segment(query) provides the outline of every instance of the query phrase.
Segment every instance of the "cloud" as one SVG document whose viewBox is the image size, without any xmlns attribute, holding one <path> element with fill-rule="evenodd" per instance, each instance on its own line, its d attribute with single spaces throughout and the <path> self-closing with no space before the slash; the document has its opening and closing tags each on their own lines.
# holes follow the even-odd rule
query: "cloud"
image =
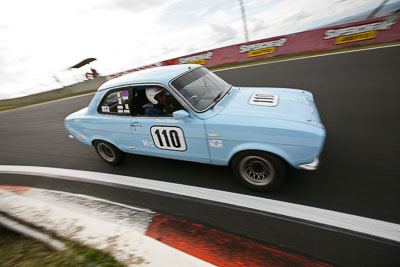
<svg viewBox="0 0 400 267">
<path fill-rule="evenodd" d="M 263 31 L 269 28 L 270 26 L 266 23 L 268 22 L 255 18 L 248 22 L 249 27 L 249 31 L 252 32 L 256 32 Z"/>
<path fill-rule="evenodd" d="M 309 17 L 311 17 L 311 15 L 306 12 L 301 10 L 302 11 L 298 11 L 285 18 L 283 22 L 286 23 L 298 23 L 303 20 Z"/>
<path fill-rule="evenodd" d="M 5 58 L 1 53 L 0 56 L 0 79 L 5 78 L 2 76 L 5 76 L 7 69 L 7 62 Z"/>
<path fill-rule="evenodd" d="M 112 0 L 106 2 L 102 4 L 97 4 L 94 9 L 118 9 L 126 11 L 135 12 L 139 12 L 156 8 L 158 8 L 161 6 L 169 5 L 172 4 L 167 2 L 169 1 L 161 0 Z"/>
<path fill-rule="evenodd" d="M 212 31 L 212 36 L 216 43 L 222 43 L 226 41 L 231 40 L 235 38 L 237 34 L 237 31 L 231 27 L 227 25 L 223 25 L 211 24 L 210 27 Z"/>
<path fill-rule="evenodd" d="M 139 11 L 147 9 L 156 7 L 161 5 L 166 2 L 163 0 L 145 0 L 147 1 L 139 0 L 114 0 L 113 2 L 113 6 L 117 8 L 127 9 L 133 11 Z"/>
<path fill-rule="evenodd" d="M 176 51 L 179 51 L 179 47 L 176 45 L 170 45 L 162 47 L 161 52 L 161 56 L 167 55 L 170 54 L 170 55 L 176 53 Z"/>
</svg>

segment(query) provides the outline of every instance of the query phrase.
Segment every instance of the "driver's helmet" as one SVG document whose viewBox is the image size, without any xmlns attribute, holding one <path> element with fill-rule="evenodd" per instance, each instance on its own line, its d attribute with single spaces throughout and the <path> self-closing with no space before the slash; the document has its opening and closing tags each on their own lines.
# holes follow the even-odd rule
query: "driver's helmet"
<svg viewBox="0 0 400 267">
<path fill-rule="evenodd" d="M 161 93 L 164 90 L 161 88 L 149 88 L 147 89 L 146 90 L 146 96 L 149 101 L 153 104 L 155 105 L 159 103 L 158 102 L 155 98 L 157 94 Z"/>
</svg>

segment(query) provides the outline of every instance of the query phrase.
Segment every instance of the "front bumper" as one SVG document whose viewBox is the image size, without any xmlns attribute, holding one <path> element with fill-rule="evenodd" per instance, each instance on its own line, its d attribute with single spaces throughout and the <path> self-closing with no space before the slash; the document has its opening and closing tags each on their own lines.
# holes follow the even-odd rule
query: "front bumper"
<svg viewBox="0 0 400 267">
<path fill-rule="evenodd" d="M 314 158 L 314 159 L 311 163 L 303 164 L 302 164 L 298 166 L 300 169 L 309 170 L 316 170 L 318 168 L 319 164 L 319 158 Z"/>
</svg>

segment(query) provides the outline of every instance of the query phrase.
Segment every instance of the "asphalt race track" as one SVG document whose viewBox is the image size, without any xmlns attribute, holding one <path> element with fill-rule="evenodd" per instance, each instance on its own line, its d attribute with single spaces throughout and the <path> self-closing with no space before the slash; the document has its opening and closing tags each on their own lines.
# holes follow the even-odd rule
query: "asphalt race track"
<svg viewBox="0 0 400 267">
<path fill-rule="evenodd" d="M 108 165 L 99 158 L 93 149 L 75 140 L 69 140 L 62 120 L 69 114 L 88 105 L 92 95 L 4 112 L 0 112 L 0 165 L 24 165 L 54 167 L 110 173 L 184 184 L 257 196 L 347 213 L 400 224 L 400 165 L 398 161 L 400 153 L 399 137 L 400 133 L 399 83 L 400 85 L 400 46 L 387 48 L 319 57 L 220 71 L 216 74 L 236 86 L 261 86 L 298 88 L 312 91 L 327 133 L 326 143 L 322 154 L 320 168 L 315 172 L 293 171 L 282 187 L 272 193 L 261 193 L 248 190 L 235 182 L 228 168 L 164 159 L 129 155 L 123 165 L 116 167 Z M 224 225 L 231 231 L 241 231 L 233 225 L 241 223 L 227 220 L 215 224 Z M 263 240 L 257 233 L 247 230 L 240 233 Z M 107 196 L 107 189 L 93 186 L 93 190 L 98 190 Z M 190 205 L 186 202 L 173 201 L 174 205 Z M 249 223 L 262 219 L 253 217 L 249 219 Z M 65 182 L 60 184 L 66 187 L 74 185 Z M 204 214 L 199 220 L 205 221 L 208 217 Z M 124 196 L 129 197 L 129 193 L 121 193 L 119 197 Z M 346 265 L 352 262 L 344 260 L 341 264 Z M 214 225 L 213 217 L 207 223 Z M 86 185 L 85 190 L 90 191 L 90 187 Z M 343 241 L 335 240 L 336 244 Z M 108 191 L 111 195 L 114 189 Z"/>
</svg>

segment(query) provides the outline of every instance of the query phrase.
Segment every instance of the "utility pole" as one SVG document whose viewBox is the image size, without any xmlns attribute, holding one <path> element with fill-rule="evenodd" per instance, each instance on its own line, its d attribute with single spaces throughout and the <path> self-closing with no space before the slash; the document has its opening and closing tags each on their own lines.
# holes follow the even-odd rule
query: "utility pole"
<svg viewBox="0 0 400 267">
<path fill-rule="evenodd" d="M 367 18 L 367 19 L 372 18 L 376 15 L 389 0 L 385 0 L 374 10 L 373 11 Z"/>
<path fill-rule="evenodd" d="M 244 6 L 243 1 L 244 0 L 239 0 L 239 2 L 241 9 L 243 24 L 245 36 L 245 41 L 248 42 L 249 42 L 249 38 L 248 34 L 247 25 L 246 19 Z"/>
</svg>

